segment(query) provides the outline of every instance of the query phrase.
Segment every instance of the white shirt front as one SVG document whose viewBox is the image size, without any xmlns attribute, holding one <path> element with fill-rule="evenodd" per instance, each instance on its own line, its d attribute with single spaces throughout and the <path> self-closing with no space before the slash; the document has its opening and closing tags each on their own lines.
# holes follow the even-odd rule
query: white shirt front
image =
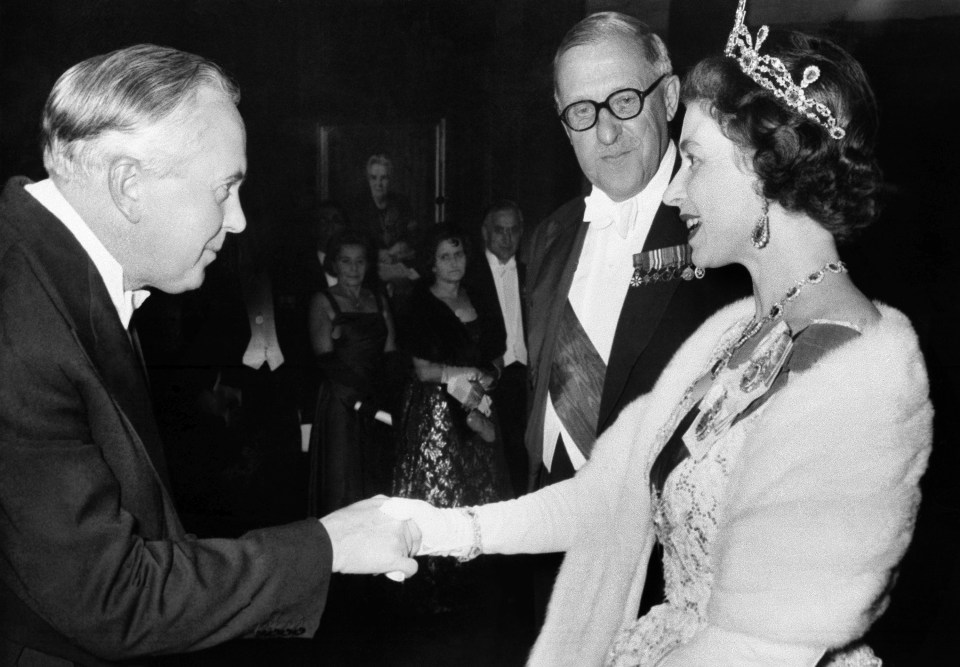
<svg viewBox="0 0 960 667">
<path fill-rule="evenodd" d="M 662 159 L 657 172 L 645 188 L 633 197 L 622 202 L 614 202 L 595 186 L 585 201 L 584 219 L 588 225 L 583 247 L 568 296 L 571 307 L 604 363 L 608 363 L 620 314 L 634 270 L 633 255 L 642 251 L 644 243 L 669 182 L 676 157 L 676 148 L 671 141 Z M 546 403 L 543 446 L 543 462 L 549 471 L 558 437 L 562 435 L 570 461 L 576 471 L 585 464 L 586 459 L 562 424 L 550 399 Z"/>
<path fill-rule="evenodd" d="M 248 367 L 258 371 L 266 362 L 270 370 L 274 371 L 284 363 L 284 358 L 276 332 L 275 311 L 271 279 L 266 272 L 260 272 L 244 285 L 244 294 L 251 335 L 241 362 Z"/>
<path fill-rule="evenodd" d="M 52 180 L 46 179 L 24 186 L 27 192 L 64 224 L 81 245 L 97 269 L 105 285 L 111 301 L 115 307 L 123 327 L 127 329 L 134 312 L 149 296 L 148 290 L 124 290 L 123 271 L 122 266 L 110 253 L 73 207 L 56 187 Z"/>
<path fill-rule="evenodd" d="M 492 273 L 506 330 L 506 349 L 503 360 L 504 368 L 515 362 L 527 365 L 527 350 L 525 345 L 521 310 L 519 281 L 515 256 L 510 258 L 506 263 L 502 263 L 496 255 L 486 249 L 485 253 Z"/>
</svg>

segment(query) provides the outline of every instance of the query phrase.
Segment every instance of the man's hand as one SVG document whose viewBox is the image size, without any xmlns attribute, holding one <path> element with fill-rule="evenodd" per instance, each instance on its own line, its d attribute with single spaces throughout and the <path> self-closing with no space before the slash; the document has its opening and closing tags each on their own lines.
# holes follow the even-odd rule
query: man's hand
<svg viewBox="0 0 960 667">
<path fill-rule="evenodd" d="M 320 519 L 328 533 L 333 547 L 333 572 L 353 574 L 376 574 L 400 571 L 408 578 L 417 572 L 418 564 L 410 556 L 419 550 L 421 538 L 420 531 L 415 522 L 410 520 L 397 520 L 380 511 L 379 507 L 386 500 L 385 496 L 376 496 L 338 510 Z"/>
</svg>

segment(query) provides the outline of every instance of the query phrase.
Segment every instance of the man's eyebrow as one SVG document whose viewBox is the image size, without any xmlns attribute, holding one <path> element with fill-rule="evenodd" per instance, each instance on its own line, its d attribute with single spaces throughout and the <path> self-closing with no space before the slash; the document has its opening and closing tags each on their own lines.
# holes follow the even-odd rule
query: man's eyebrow
<svg viewBox="0 0 960 667">
<path fill-rule="evenodd" d="M 238 170 L 224 179 L 223 183 L 232 185 L 235 184 L 243 184 L 246 175 L 244 171 Z"/>
</svg>

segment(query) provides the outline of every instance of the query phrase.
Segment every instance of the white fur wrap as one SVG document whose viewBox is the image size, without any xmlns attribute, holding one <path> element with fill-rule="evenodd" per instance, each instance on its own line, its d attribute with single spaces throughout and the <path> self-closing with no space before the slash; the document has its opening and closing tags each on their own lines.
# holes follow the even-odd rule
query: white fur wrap
<svg viewBox="0 0 960 667">
<path fill-rule="evenodd" d="M 879 303 L 882 319 L 876 327 L 824 356 L 811 370 L 791 374 L 790 381 L 770 399 L 748 438 L 731 477 L 715 552 L 715 578 L 707 622 L 720 628 L 775 642 L 832 647 L 843 645 L 860 636 L 885 607 L 893 572 L 909 544 L 919 500 L 918 481 L 925 467 L 932 438 L 932 414 L 925 369 L 915 334 L 906 316 Z M 544 625 L 528 664 L 547 667 L 600 665 L 618 630 L 635 620 L 653 539 L 648 478 L 657 431 L 706 363 L 724 331 L 752 312 L 753 300 L 743 300 L 716 313 L 681 347 L 650 393 L 636 400 L 598 441 L 590 462 L 574 479 L 520 499 L 484 508 L 484 551 L 505 553 L 567 550 Z"/>
</svg>

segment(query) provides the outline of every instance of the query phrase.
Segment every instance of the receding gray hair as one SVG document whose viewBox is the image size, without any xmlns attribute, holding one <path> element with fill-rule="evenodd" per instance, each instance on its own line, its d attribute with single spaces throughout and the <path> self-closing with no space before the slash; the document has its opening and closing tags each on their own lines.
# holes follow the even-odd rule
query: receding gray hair
<svg viewBox="0 0 960 667">
<path fill-rule="evenodd" d="M 575 25 L 567 32 L 557 49 L 553 63 L 554 94 L 558 99 L 557 80 L 558 65 L 563 54 L 575 47 L 595 44 L 616 37 L 624 38 L 635 43 L 644 55 L 646 61 L 652 67 L 654 76 L 658 76 L 672 73 L 672 63 L 665 43 L 647 24 L 632 16 L 617 12 L 610 11 L 590 14 Z"/>
<path fill-rule="evenodd" d="M 496 213 L 508 211 L 514 213 L 520 226 L 524 226 L 524 221 L 522 212 L 518 204 L 512 200 L 505 199 L 501 199 L 493 202 L 486 210 L 482 222 L 483 226 L 487 226 L 491 224 L 493 215 Z"/>
<path fill-rule="evenodd" d="M 196 108 L 197 91 L 205 87 L 219 89 L 236 105 L 240 100 L 239 88 L 219 66 L 203 57 L 171 48 L 147 44 L 140 44 L 90 58 L 75 65 L 59 77 L 47 99 L 42 116 L 42 142 L 45 168 L 49 174 L 67 180 L 98 172 L 117 154 L 132 153 L 143 161 L 145 168 L 163 173 L 172 169 L 184 158 L 184 143 L 170 145 L 169 134 L 155 130 L 178 127 Z"/>
<path fill-rule="evenodd" d="M 366 164 L 366 172 L 369 173 L 370 168 L 375 165 L 381 165 L 385 167 L 388 173 L 392 174 L 393 170 L 393 164 L 391 159 L 384 153 L 378 153 L 370 156 Z"/>
</svg>

